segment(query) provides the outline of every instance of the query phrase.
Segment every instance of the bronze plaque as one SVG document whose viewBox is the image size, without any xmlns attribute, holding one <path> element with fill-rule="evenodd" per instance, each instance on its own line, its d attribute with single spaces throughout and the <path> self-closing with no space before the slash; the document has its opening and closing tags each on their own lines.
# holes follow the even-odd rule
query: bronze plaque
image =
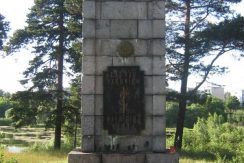
<svg viewBox="0 0 244 163">
<path fill-rule="evenodd" d="M 139 66 L 121 66 L 115 67 L 109 66 L 107 71 L 105 71 L 103 75 L 104 93 L 103 100 L 104 104 L 103 108 L 104 120 L 103 124 L 105 129 L 108 130 L 109 135 L 132 135 L 139 134 L 141 130 L 145 128 L 145 123 L 144 116 L 145 118 L 144 105 L 144 72 L 139 70 Z"/>
</svg>

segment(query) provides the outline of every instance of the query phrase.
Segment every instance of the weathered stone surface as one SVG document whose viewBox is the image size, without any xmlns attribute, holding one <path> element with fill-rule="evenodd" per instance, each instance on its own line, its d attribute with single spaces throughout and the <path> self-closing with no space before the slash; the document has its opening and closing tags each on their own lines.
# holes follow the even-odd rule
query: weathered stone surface
<svg viewBox="0 0 244 163">
<path fill-rule="evenodd" d="M 83 8 L 82 6 L 83 12 L 83 17 L 89 19 L 95 19 L 95 1 L 84 1 L 83 4 Z"/>
<path fill-rule="evenodd" d="M 166 140 L 165 136 L 161 135 L 162 136 L 153 136 L 153 143 L 152 148 L 153 152 L 165 152 L 166 148 Z"/>
<path fill-rule="evenodd" d="M 144 77 L 145 79 L 145 94 L 148 95 L 153 93 L 153 80 L 152 76 L 146 76 Z"/>
<path fill-rule="evenodd" d="M 145 159 L 145 156 L 140 154 L 114 154 L 110 155 L 112 154 L 104 154 L 102 158 L 102 162 L 105 163 L 111 163 L 109 162 L 114 163 L 143 163 Z"/>
<path fill-rule="evenodd" d="M 165 95 L 153 95 L 153 109 L 152 109 L 153 111 L 153 115 L 165 115 L 166 99 Z"/>
<path fill-rule="evenodd" d="M 145 98 L 145 114 L 148 115 L 152 115 L 153 113 L 153 95 L 146 95 Z"/>
<path fill-rule="evenodd" d="M 92 115 L 93 116 L 87 115 L 82 115 L 81 118 L 81 126 L 82 126 L 81 128 L 82 132 L 81 132 L 83 136 L 88 135 L 94 135 L 94 131 L 95 123 L 94 125 L 95 121 L 95 117 Z"/>
<path fill-rule="evenodd" d="M 137 21 L 135 20 L 111 20 L 111 30 L 110 37 L 113 38 L 136 38 L 137 36 Z"/>
<path fill-rule="evenodd" d="M 166 93 L 166 86 L 165 88 L 166 83 L 165 76 L 154 76 L 152 77 L 153 79 L 153 93 L 155 94 L 159 94 L 163 95 L 161 94 L 165 95 Z"/>
<path fill-rule="evenodd" d="M 111 41 L 108 39 L 97 39 L 96 44 L 96 54 L 99 56 L 108 56 L 112 55 L 111 48 L 112 48 Z"/>
<path fill-rule="evenodd" d="M 95 40 L 93 39 L 83 39 L 83 46 L 82 51 L 83 49 L 83 55 L 87 55 L 85 56 L 90 55 L 95 55 L 96 54 L 95 51 Z"/>
<path fill-rule="evenodd" d="M 110 20 L 96 20 L 96 38 L 109 38 L 110 36 Z"/>
<path fill-rule="evenodd" d="M 179 154 L 177 153 L 172 154 L 166 153 L 150 153 L 130 154 L 111 154 L 91 153 L 85 153 L 78 151 L 70 151 L 68 159 L 69 163 L 178 163 L 179 161 Z M 133 161 L 135 162 L 130 162 Z"/>
<path fill-rule="evenodd" d="M 82 73 L 86 75 L 90 75 L 95 74 L 95 56 L 83 56 L 82 59 L 82 71 L 83 69 Z"/>
<path fill-rule="evenodd" d="M 139 36 L 138 37 L 143 39 L 147 39 L 152 38 L 153 31 L 153 27 L 152 22 L 151 20 L 141 20 L 139 21 L 138 34 Z"/>
<path fill-rule="evenodd" d="M 94 137 L 93 135 L 84 135 L 86 136 L 82 136 L 81 150 L 84 152 L 94 152 L 95 150 L 94 146 L 95 148 L 95 144 Z"/>
<path fill-rule="evenodd" d="M 134 47 L 135 55 L 136 56 L 143 56 L 147 55 L 148 51 L 148 42 L 147 40 L 139 39 L 133 39 L 135 40 L 131 41 Z"/>
<path fill-rule="evenodd" d="M 83 27 L 82 31 L 83 35 L 83 38 L 95 38 L 95 20 L 87 19 L 85 19 L 82 26 Z"/>
<path fill-rule="evenodd" d="M 148 8 L 149 19 L 165 19 L 165 2 L 163 1 L 153 1 L 149 3 Z"/>
<path fill-rule="evenodd" d="M 153 116 L 153 132 L 152 132 L 154 136 L 160 136 L 165 135 L 165 129 L 166 125 L 165 116 Z"/>
<path fill-rule="evenodd" d="M 96 79 L 95 84 L 96 82 L 96 89 L 95 87 L 96 93 L 97 94 L 101 94 L 99 95 L 103 94 L 103 80 L 102 76 L 97 76 Z"/>
<path fill-rule="evenodd" d="M 71 151 L 68 156 L 68 162 L 71 163 L 101 163 L 101 156 L 100 154 L 90 153 L 85 153 L 78 151 Z"/>
<path fill-rule="evenodd" d="M 153 75 L 165 75 L 166 71 L 165 64 L 165 58 L 163 57 L 153 57 Z"/>
<path fill-rule="evenodd" d="M 128 2 L 130 1 L 124 2 L 113 1 L 110 1 L 102 3 L 102 13 L 101 18 L 104 19 L 145 19 L 147 16 L 147 4 L 144 2 Z"/>
<path fill-rule="evenodd" d="M 99 94 L 95 95 L 95 115 L 102 115 L 103 113 L 103 95 L 97 95 Z"/>
<path fill-rule="evenodd" d="M 163 45 L 164 43 L 162 39 L 153 39 L 151 42 L 151 51 L 152 55 L 157 56 L 164 56 L 165 52 L 164 46 Z"/>
<path fill-rule="evenodd" d="M 94 94 L 95 92 L 95 76 L 91 76 L 85 75 L 82 77 L 81 93 L 82 94 Z"/>
<path fill-rule="evenodd" d="M 164 36 L 164 28 L 165 30 L 164 21 L 162 20 L 152 20 L 153 26 L 153 36 L 151 37 L 156 38 L 163 38 Z"/>
<path fill-rule="evenodd" d="M 102 135 L 103 133 L 103 116 L 95 116 L 95 135 L 97 136 L 98 135 Z"/>
<path fill-rule="evenodd" d="M 100 56 L 96 58 L 96 73 L 97 75 L 101 75 L 103 74 L 103 70 L 104 72 L 107 68 L 107 67 L 112 65 L 112 57 L 108 56 Z"/>
<path fill-rule="evenodd" d="M 94 95 L 83 95 L 81 98 L 81 106 L 82 104 L 81 111 L 81 115 L 94 115 L 94 111 L 95 107 L 94 102 L 95 98 L 94 100 Z"/>
<path fill-rule="evenodd" d="M 152 73 L 152 59 L 149 57 L 136 57 L 136 64 L 140 65 L 142 71 L 143 70 L 145 73 L 145 75 L 151 75 Z"/>
<path fill-rule="evenodd" d="M 151 136 L 153 132 L 153 117 L 151 116 L 146 116 L 145 121 L 145 128 L 141 133 L 141 135 L 146 136 Z"/>
<path fill-rule="evenodd" d="M 118 57 L 113 57 L 113 66 L 131 66 L 135 65 L 135 58 L 133 57 L 126 58 Z"/>
</svg>

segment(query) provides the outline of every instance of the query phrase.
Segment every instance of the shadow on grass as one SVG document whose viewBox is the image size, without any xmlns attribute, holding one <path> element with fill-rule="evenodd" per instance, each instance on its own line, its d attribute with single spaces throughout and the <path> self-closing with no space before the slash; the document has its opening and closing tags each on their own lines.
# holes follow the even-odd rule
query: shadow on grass
<svg viewBox="0 0 244 163">
<path fill-rule="evenodd" d="M 220 159 L 223 160 L 227 160 L 225 161 L 232 160 L 234 156 L 235 158 L 235 153 L 227 149 L 219 148 L 218 149 L 206 151 L 200 151 L 190 150 L 186 150 L 184 149 L 180 151 L 181 157 L 186 158 L 195 159 L 193 160 L 198 160 L 215 161 Z"/>
<path fill-rule="evenodd" d="M 203 151 L 198 151 L 186 150 L 184 149 L 180 151 L 180 153 L 181 157 L 186 158 L 188 158 L 196 160 L 203 160 L 212 161 L 216 160 L 216 158 L 215 154 L 211 153 L 213 152 Z"/>
</svg>

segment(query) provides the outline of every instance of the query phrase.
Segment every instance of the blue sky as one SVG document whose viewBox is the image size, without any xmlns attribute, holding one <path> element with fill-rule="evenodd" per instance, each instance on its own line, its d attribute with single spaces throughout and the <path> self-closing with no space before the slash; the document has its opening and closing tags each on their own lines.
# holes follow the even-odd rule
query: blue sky
<svg viewBox="0 0 244 163">
<path fill-rule="evenodd" d="M 0 89 L 13 93 L 14 92 L 25 89 L 20 83 L 19 85 L 19 80 L 23 79 L 22 73 L 26 68 L 28 66 L 28 62 L 31 57 L 30 50 L 24 49 L 12 56 L 6 57 L 4 58 L 0 57 L 0 77 L 1 75 L 0 84 Z M 211 76 L 208 81 L 216 83 L 221 85 L 225 85 L 225 90 L 228 91 L 235 92 L 244 89 L 244 72 L 243 74 L 244 66 L 244 59 L 240 61 L 230 55 L 226 55 L 226 56 L 219 59 L 217 63 L 229 67 L 229 73 L 221 76 L 217 75 L 215 76 Z M 28 9 L 33 5 L 33 0 L 0 0 L 0 13 L 4 15 L 9 22 L 10 20 L 11 30 L 10 34 L 17 29 L 23 28 L 25 24 L 26 14 L 28 13 Z M 244 1 L 233 7 L 241 13 L 244 8 Z M 190 77 L 188 87 L 195 86 L 197 79 L 195 78 L 191 78 Z M 171 83 L 170 86 L 176 88 L 174 89 L 179 89 L 179 84 Z M 208 85 L 206 83 L 202 88 L 202 89 Z M 244 10 L 242 14 L 244 17 Z"/>
</svg>

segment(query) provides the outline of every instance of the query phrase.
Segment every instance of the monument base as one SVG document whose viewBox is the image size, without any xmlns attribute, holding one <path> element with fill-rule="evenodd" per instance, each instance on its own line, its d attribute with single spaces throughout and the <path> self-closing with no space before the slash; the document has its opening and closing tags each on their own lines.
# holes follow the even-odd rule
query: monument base
<svg viewBox="0 0 244 163">
<path fill-rule="evenodd" d="M 179 154 L 177 153 L 172 153 L 174 154 L 168 153 L 140 153 L 130 154 L 110 153 L 84 153 L 80 151 L 74 151 L 71 151 L 68 156 L 68 163 L 179 163 Z"/>
</svg>

